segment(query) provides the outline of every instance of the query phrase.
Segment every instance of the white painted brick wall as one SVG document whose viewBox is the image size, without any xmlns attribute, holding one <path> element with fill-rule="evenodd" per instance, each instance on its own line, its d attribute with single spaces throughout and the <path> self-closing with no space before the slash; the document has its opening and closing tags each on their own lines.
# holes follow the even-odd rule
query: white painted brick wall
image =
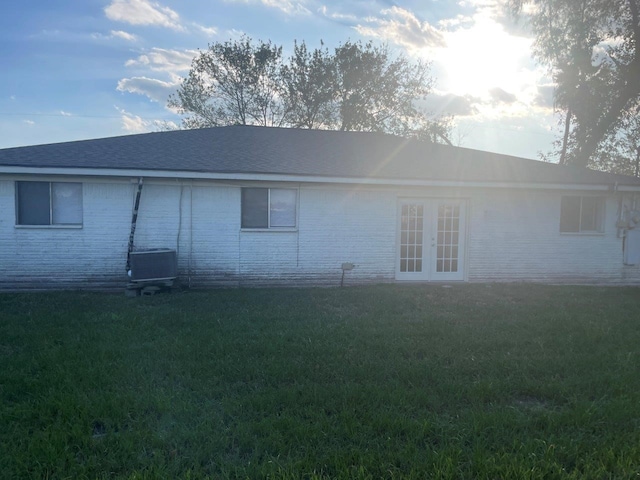
<svg viewBox="0 0 640 480">
<path fill-rule="evenodd" d="M 461 195 L 468 198 L 468 254 L 467 273 L 469 281 L 529 281 L 607 283 L 640 283 L 640 266 L 626 267 L 622 264 L 621 239 L 616 237 L 617 199 L 613 196 L 608 197 L 605 235 L 563 235 L 559 233 L 560 192 L 477 189 L 463 192 L 440 189 L 394 189 L 390 188 L 305 185 L 299 191 L 299 220 L 297 231 L 242 231 L 240 227 L 240 187 L 213 183 L 186 184 L 146 181 L 143 189 L 135 241 L 136 248 L 177 248 L 180 279 L 191 286 L 289 284 L 339 284 L 344 261 L 356 264 L 354 270 L 346 273 L 345 284 L 392 281 L 395 275 L 397 204 L 399 197 L 449 198 Z M 83 183 L 84 223 L 82 229 L 16 228 L 14 178 L 0 179 L 0 288 L 68 286 L 82 287 L 124 286 L 126 255 L 135 185 L 128 181 L 102 182 L 87 178 Z"/>
<path fill-rule="evenodd" d="M 605 218 L 605 233 L 600 235 L 561 234 L 559 230 L 561 193 L 556 191 L 479 190 L 473 191 L 469 225 L 469 281 L 510 281 L 514 280 L 593 283 L 605 282 L 640 282 L 640 266 L 624 266 L 622 262 L 622 239 L 617 237 L 616 225 L 618 204 L 615 196 L 607 196 Z"/>
<path fill-rule="evenodd" d="M 21 287 L 44 288 L 52 286 L 103 287 L 122 283 L 125 278 L 125 264 L 131 212 L 131 186 L 124 184 L 83 183 L 83 228 L 15 228 L 15 199 L 14 180 L 0 180 L 0 287 L 17 288 Z"/>
<path fill-rule="evenodd" d="M 342 263 L 349 262 L 355 264 L 355 268 L 344 276 L 347 282 L 371 280 L 375 281 L 392 280 L 395 274 L 396 224 L 397 193 L 389 190 L 352 187 L 337 188 L 303 187 L 300 193 L 300 220 L 299 224 L 300 248 L 299 262 L 301 270 L 311 275 L 325 278 L 328 282 L 339 283 L 342 272 L 341 267 Z"/>
</svg>

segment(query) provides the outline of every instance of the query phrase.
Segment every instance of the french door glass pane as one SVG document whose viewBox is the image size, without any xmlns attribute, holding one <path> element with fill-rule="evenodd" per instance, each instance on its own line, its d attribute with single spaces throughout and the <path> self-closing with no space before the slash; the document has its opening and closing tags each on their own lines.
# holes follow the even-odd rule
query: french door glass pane
<svg viewBox="0 0 640 480">
<path fill-rule="evenodd" d="M 401 216 L 400 247 L 400 272 L 411 273 L 422 272 L 422 258 L 423 228 L 424 206 L 419 204 L 406 204 L 402 206 Z"/>
<path fill-rule="evenodd" d="M 450 273 L 458 271 L 458 246 L 460 219 L 460 207 L 456 205 L 449 205 L 443 204 L 438 207 L 438 219 L 437 244 L 436 271 L 440 273 Z"/>
</svg>

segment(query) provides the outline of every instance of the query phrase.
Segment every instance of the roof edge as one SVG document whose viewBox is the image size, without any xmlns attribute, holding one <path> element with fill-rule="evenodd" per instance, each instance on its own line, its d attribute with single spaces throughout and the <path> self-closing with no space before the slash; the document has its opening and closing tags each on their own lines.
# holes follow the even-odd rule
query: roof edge
<svg viewBox="0 0 640 480">
<path fill-rule="evenodd" d="M 125 178 L 138 177 L 166 179 L 203 180 L 284 182 L 309 183 L 323 183 L 396 186 L 474 188 L 503 188 L 536 189 L 586 190 L 599 191 L 619 191 L 640 192 L 640 185 L 617 185 L 613 183 L 591 184 L 579 183 L 505 182 L 475 181 L 471 182 L 448 180 L 430 180 L 379 178 L 339 177 L 308 175 L 249 173 L 220 173 L 185 171 L 122 169 L 33 167 L 0 166 L 0 175 L 39 175 Z"/>
</svg>

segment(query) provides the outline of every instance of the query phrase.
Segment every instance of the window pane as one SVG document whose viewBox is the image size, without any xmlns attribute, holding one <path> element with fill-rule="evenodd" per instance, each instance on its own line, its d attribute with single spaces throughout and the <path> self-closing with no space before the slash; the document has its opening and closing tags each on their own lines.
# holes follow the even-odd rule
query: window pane
<svg viewBox="0 0 640 480">
<path fill-rule="evenodd" d="M 297 191 L 293 189 L 271 189 L 270 194 L 270 227 L 296 227 L 296 205 Z"/>
<path fill-rule="evenodd" d="M 575 196 L 566 196 L 561 198 L 561 208 L 560 231 L 563 232 L 580 232 L 580 211 L 581 197 Z"/>
<path fill-rule="evenodd" d="M 582 207 L 580 231 L 601 231 L 602 225 L 602 217 L 603 203 L 602 198 L 596 197 L 582 197 Z"/>
<path fill-rule="evenodd" d="M 50 225 L 50 186 L 49 182 L 16 182 L 17 190 L 17 225 Z"/>
<path fill-rule="evenodd" d="M 269 209 L 268 202 L 268 188 L 242 188 L 242 201 L 241 228 L 268 228 L 268 213 Z"/>
<path fill-rule="evenodd" d="M 52 210 L 52 224 L 82 224 L 83 217 L 82 206 L 82 183 L 51 183 Z"/>
</svg>

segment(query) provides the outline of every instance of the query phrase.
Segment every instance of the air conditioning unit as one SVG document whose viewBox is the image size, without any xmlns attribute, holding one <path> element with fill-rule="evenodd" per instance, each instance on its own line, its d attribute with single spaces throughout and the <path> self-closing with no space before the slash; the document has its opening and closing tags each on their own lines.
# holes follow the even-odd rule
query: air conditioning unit
<svg viewBox="0 0 640 480">
<path fill-rule="evenodd" d="M 143 282 L 173 280 L 177 277 L 177 264 L 176 251 L 171 249 L 155 249 L 144 251 L 135 251 L 130 253 L 130 280 L 133 282 Z"/>
</svg>

